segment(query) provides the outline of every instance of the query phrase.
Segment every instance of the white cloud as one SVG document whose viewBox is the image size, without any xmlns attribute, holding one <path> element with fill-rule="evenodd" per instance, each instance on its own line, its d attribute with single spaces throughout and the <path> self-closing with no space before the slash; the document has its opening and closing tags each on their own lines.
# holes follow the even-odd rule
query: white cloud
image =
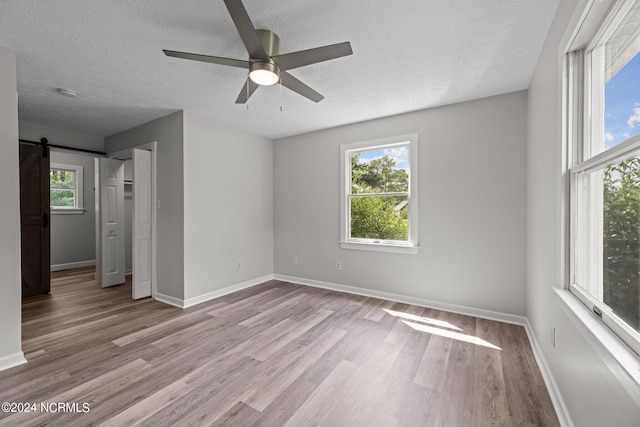
<svg viewBox="0 0 640 427">
<path fill-rule="evenodd" d="M 608 132 L 604 134 L 604 141 L 607 142 L 613 141 L 614 137 L 612 133 L 610 132 Z"/>
<path fill-rule="evenodd" d="M 379 157 L 365 158 L 360 157 L 358 160 L 358 164 L 362 164 L 369 165 L 373 160 L 381 158 L 381 156 L 377 156 Z"/>
<path fill-rule="evenodd" d="M 627 125 L 632 128 L 636 127 L 637 124 L 640 124 L 640 103 L 635 103 L 635 106 L 633 110 L 634 114 L 629 117 L 627 121 Z"/>
<path fill-rule="evenodd" d="M 358 160 L 358 164 L 368 165 L 374 160 L 376 160 L 386 156 L 394 160 L 397 169 L 404 169 L 406 170 L 409 166 L 409 149 L 408 145 L 403 147 L 396 147 L 380 150 L 374 150 L 368 153 L 373 157 L 366 157 L 368 152 L 365 152 L 365 156 L 361 156 Z"/>
<path fill-rule="evenodd" d="M 396 147 L 384 150 L 384 154 L 395 160 L 397 168 L 407 168 L 409 165 L 409 146 L 403 146 L 401 147 Z"/>
</svg>

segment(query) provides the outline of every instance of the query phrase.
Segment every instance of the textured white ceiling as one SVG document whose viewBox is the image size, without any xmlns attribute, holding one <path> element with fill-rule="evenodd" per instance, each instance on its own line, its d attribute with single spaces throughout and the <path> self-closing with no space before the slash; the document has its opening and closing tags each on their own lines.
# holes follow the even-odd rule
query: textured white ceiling
<svg viewBox="0 0 640 427">
<path fill-rule="evenodd" d="M 104 137 L 181 109 L 191 110 L 224 123 L 271 138 L 286 136 L 528 88 L 527 87 L 559 0 L 301 0 L 291 1 L 243 0 L 255 27 L 269 29 L 279 34 L 281 54 L 350 40 L 354 55 L 293 70 L 292 74 L 325 96 L 318 105 L 280 86 L 260 87 L 245 106 L 234 103 L 247 75 L 242 69 L 165 57 L 161 49 L 166 49 L 243 59 L 248 56 L 222 0 L 0 0 L 0 44 L 17 50 L 20 120 Z M 57 88 L 74 89 L 79 97 L 67 99 L 56 92 Z"/>
</svg>

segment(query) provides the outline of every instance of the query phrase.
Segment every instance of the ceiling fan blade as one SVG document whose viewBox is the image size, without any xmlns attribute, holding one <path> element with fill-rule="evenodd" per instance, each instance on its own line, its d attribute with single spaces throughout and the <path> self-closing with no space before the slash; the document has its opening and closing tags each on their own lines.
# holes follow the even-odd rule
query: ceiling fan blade
<svg viewBox="0 0 640 427">
<path fill-rule="evenodd" d="M 280 75 L 281 78 L 280 81 L 282 85 L 295 92 L 317 103 L 324 99 L 324 96 L 314 90 L 293 76 L 286 72 L 281 72 Z"/>
<path fill-rule="evenodd" d="M 197 61 L 217 64 L 231 66 L 248 69 L 249 65 L 249 61 L 233 59 L 221 57 L 189 53 L 175 51 L 169 50 L 163 50 L 166 56 Z"/>
<path fill-rule="evenodd" d="M 250 19 L 245 8 L 240 0 L 224 0 L 226 6 L 229 12 L 239 34 L 249 54 L 250 58 L 268 61 L 269 57 L 266 52 L 259 37 L 256 32 L 255 28 Z"/>
<path fill-rule="evenodd" d="M 311 64 L 329 60 L 350 55 L 353 53 L 351 46 L 349 42 L 345 42 L 301 51 L 300 51 L 274 56 L 271 58 L 277 63 L 281 70 L 288 70 Z"/>
<path fill-rule="evenodd" d="M 251 79 L 247 78 L 247 80 L 236 100 L 236 104 L 242 104 L 246 103 L 251 96 L 256 90 L 259 86 L 258 84 L 254 83 Z"/>
</svg>

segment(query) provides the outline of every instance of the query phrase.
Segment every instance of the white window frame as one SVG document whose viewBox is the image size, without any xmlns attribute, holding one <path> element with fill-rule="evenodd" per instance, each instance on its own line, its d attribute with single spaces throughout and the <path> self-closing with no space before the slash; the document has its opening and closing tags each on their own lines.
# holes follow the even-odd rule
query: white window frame
<svg viewBox="0 0 640 427">
<path fill-rule="evenodd" d="M 50 163 L 50 169 L 72 171 L 74 174 L 74 181 L 75 205 L 71 207 L 51 206 L 51 214 L 82 214 L 85 212 L 83 195 L 84 191 L 83 167 L 78 165 L 72 165 L 56 163 Z"/>
<path fill-rule="evenodd" d="M 409 134 L 379 139 L 340 145 L 340 181 L 341 185 L 340 192 L 340 248 L 348 249 L 413 254 L 417 254 L 419 246 L 418 241 L 418 133 Z M 408 200 L 408 220 L 409 226 L 407 242 L 367 239 L 358 239 L 350 237 L 351 156 L 354 153 L 378 149 L 393 148 L 400 146 L 409 146 L 409 187 L 407 192 Z"/>
<path fill-rule="evenodd" d="M 581 17 L 564 53 L 563 64 L 563 135 L 566 142 L 566 160 L 569 182 L 569 190 L 567 199 L 568 255 L 568 273 L 566 289 L 592 313 L 588 318 L 561 294 L 561 300 L 565 300 L 565 306 L 581 320 L 581 327 L 589 331 L 613 356 L 636 383 L 640 383 L 639 357 L 640 353 L 640 334 L 619 317 L 601 301 L 591 295 L 588 290 L 602 289 L 602 234 L 591 233 L 580 227 L 579 220 L 590 221 L 587 230 L 602 229 L 602 182 L 596 174 L 609 166 L 636 155 L 640 155 L 640 134 L 603 152 L 604 81 L 604 58 L 604 44 L 632 3 L 630 0 L 620 0 L 611 6 L 609 1 L 600 3 L 589 1 L 585 10 L 590 11 Z M 606 328 L 594 326 L 594 319 L 600 321 Z M 592 189 L 585 193 L 586 186 Z M 591 214 L 585 215 L 588 210 Z"/>
</svg>

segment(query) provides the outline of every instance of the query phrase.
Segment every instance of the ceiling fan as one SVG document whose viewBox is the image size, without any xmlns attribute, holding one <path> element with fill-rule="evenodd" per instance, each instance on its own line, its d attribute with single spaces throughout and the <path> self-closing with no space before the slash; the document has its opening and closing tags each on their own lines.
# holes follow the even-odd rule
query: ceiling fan
<svg viewBox="0 0 640 427">
<path fill-rule="evenodd" d="M 247 80 L 236 101 L 239 105 L 245 103 L 260 85 L 272 85 L 278 83 L 299 94 L 315 102 L 321 101 L 324 97 L 320 94 L 290 74 L 288 70 L 353 54 L 349 41 L 285 54 L 279 54 L 279 38 L 273 31 L 262 29 L 255 29 L 241 0 L 224 0 L 226 6 L 245 46 L 249 54 L 249 60 L 242 60 L 168 50 L 162 50 L 167 56 L 248 69 L 249 73 Z"/>
</svg>

